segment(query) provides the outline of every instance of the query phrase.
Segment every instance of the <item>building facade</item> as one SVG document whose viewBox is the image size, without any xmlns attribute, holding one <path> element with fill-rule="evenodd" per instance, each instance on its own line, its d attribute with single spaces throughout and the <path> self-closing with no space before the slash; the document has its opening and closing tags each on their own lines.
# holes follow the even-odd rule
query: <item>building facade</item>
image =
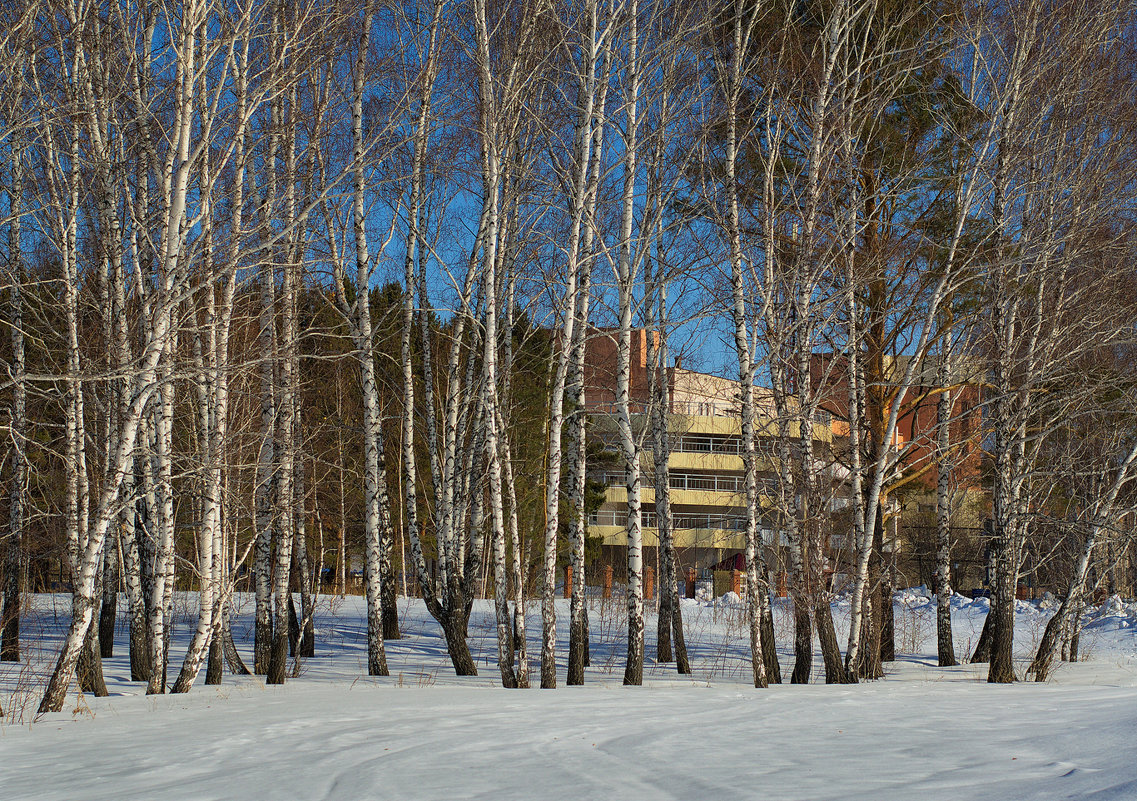
<svg viewBox="0 0 1137 801">
<path fill-rule="evenodd" d="M 706 579 L 714 567 L 745 551 L 746 499 L 738 381 L 670 365 L 661 372 L 669 387 L 668 427 L 670 444 L 668 467 L 673 536 L 681 569 L 693 568 Z M 615 417 L 617 330 L 591 329 L 586 350 L 583 402 L 589 418 L 589 437 L 613 453 L 619 452 Z M 615 457 L 608 462 L 616 467 L 592 466 L 590 479 L 604 483 L 604 501 L 589 518 L 588 535 L 602 541 L 605 562 L 621 572 L 626 543 L 627 492 L 623 470 Z M 766 545 L 782 544 L 776 532 L 778 482 L 773 447 L 777 424 L 769 392 L 755 387 L 757 443 L 759 466 L 759 526 Z M 634 428 L 639 431 L 649 424 L 648 339 L 645 331 L 633 331 L 631 355 L 630 400 Z M 658 563 L 658 544 L 651 437 L 645 435 L 641 459 L 641 490 L 644 561 L 649 567 Z M 825 449 L 833 440 L 828 414 L 813 434 Z"/>
</svg>

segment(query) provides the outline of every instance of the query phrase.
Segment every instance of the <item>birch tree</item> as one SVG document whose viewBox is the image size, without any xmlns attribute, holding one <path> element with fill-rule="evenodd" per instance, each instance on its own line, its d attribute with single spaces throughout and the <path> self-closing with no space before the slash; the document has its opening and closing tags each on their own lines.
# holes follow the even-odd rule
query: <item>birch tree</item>
<svg viewBox="0 0 1137 801">
<path fill-rule="evenodd" d="M 1113 102 L 1113 60 L 1105 54 L 1117 39 L 1117 23 L 1128 12 L 1114 3 L 1067 10 L 1061 21 L 1048 15 L 1044 3 L 1029 3 L 1006 14 L 974 17 L 972 30 L 985 32 L 979 55 L 987 80 L 981 97 L 995 133 L 988 167 L 991 251 L 983 276 L 987 308 L 983 336 L 991 387 L 987 409 L 992 432 L 994 553 L 996 562 L 989 682 L 1008 682 L 1016 679 L 1012 656 L 1015 593 L 1028 529 L 1033 480 L 1042 446 L 1070 413 L 1070 396 L 1048 391 L 1052 381 L 1090 351 L 1116 341 L 1128 323 L 1111 313 L 1085 314 L 1085 307 L 1109 279 L 1086 268 L 1114 246 L 1096 235 L 1111 226 L 1128 194 L 1112 177 L 1132 142 L 1118 113 L 1128 112 Z M 1051 55 L 1063 53 L 1061 69 Z"/>
<path fill-rule="evenodd" d="M 594 150 L 597 101 L 606 78 L 600 68 L 605 61 L 603 55 L 612 44 L 614 21 L 604 16 L 598 2 L 588 0 L 578 16 L 564 23 L 561 46 L 570 69 L 571 89 L 575 89 L 575 102 L 570 105 L 573 114 L 571 155 L 558 166 L 566 196 L 567 240 L 562 249 L 565 261 L 562 293 L 557 303 L 560 322 L 555 348 L 548 430 L 548 467 L 545 484 L 545 518 L 542 584 L 542 624 L 541 687 L 548 689 L 557 686 L 555 593 L 557 540 L 559 524 L 562 459 L 562 433 L 566 385 L 574 348 L 577 324 L 586 325 L 587 321 L 578 319 L 578 309 L 582 301 L 582 263 L 587 257 L 583 236 L 592 200 L 588 190 L 592 160 L 600 157 Z M 583 614 L 578 612 L 577 638 L 584 637 Z M 583 667 L 584 647 L 582 638 L 580 656 Z"/>
<path fill-rule="evenodd" d="M 423 207 L 425 200 L 424 175 L 432 125 L 433 98 L 439 67 L 440 29 L 447 6 L 440 0 L 433 3 L 416 98 L 418 106 L 413 136 L 409 199 L 407 205 L 407 232 L 405 242 L 401 359 L 403 387 L 402 454 L 405 527 L 407 537 L 414 542 L 420 539 L 418 492 L 418 473 L 415 446 L 416 393 L 412 346 L 414 334 L 418 276 L 425 258 L 422 227 Z"/>
<path fill-rule="evenodd" d="M 1133 467 L 1137 462 L 1137 443 L 1132 444 L 1126 449 L 1116 447 L 1118 440 L 1124 441 L 1131 438 L 1116 433 L 1107 437 L 1115 447 L 1105 449 L 1105 464 L 1094 465 L 1100 471 L 1087 483 L 1099 491 L 1085 500 L 1089 501 L 1084 517 L 1086 530 L 1069 583 L 1054 614 L 1048 622 L 1028 672 L 1033 675 L 1035 681 L 1047 681 L 1060 646 L 1062 633 L 1071 626 L 1073 616 L 1077 613 L 1079 599 L 1086 591 L 1093 554 L 1123 511 L 1124 502 L 1119 504 L 1123 489 L 1133 480 Z"/>
<path fill-rule="evenodd" d="M 0 86 L 4 86 L 8 100 L 0 111 L 0 122 L 7 148 L 7 249 L 4 268 L 5 280 L 9 288 L 7 321 L 10 331 L 12 358 L 6 376 L 12 386 L 9 432 L 11 455 L 7 541 L 4 548 L 4 602 L 0 612 L 0 661 L 20 661 L 20 630 L 24 564 L 23 547 L 26 512 L 24 505 L 28 475 L 29 428 L 28 423 L 23 288 L 25 277 L 23 258 L 23 237 L 25 152 L 22 123 L 24 80 L 22 60 L 25 46 L 20 25 L 15 25 L 1 51 L 4 67 L 0 75 Z"/>
<path fill-rule="evenodd" d="M 204 341 L 199 329 L 195 336 L 200 355 L 198 385 L 202 460 L 204 464 L 202 524 L 198 539 L 198 568 L 201 587 L 197 627 L 172 690 L 185 693 L 193 684 L 212 645 L 222 637 L 230 588 L 223 565 L 227 557 L 223 541 L 225 460 L 229 437 L 230 336 L 233 322 L 244 219 L 247 123 L 251 116 L 249 89 L 251 19 L 247 12 L 239 28 L 243 35 L 234 42 L 233 76 L 235 101 L 230 124 L 234 140 L 232 183 L 227 186 L 230 201 L 229 242 L 221 265 L 214 267 L 212 228 L 216 214 L 210 194 L 216 186 L 206 157 L 200 183 L 203 187 L 202 213 L 207 225 L 203 271 L 205 306 L 199 325 L 205 331 Z"/>
<path fill-rule="evenodd" d="M 738 172 L 739 142 L 744 135 L 739 129 L 742 122 L 742 103 L 745 53 L 749 52 L 758 19 L 758 9 L 746 13 L 739 6 L 727 21 L 730 40 L 728 62 L 718 67 L 716 78 L 722 96 L 726 130 L 723 163 L 725 190 L 724 237 L 726 241 L 730 271 L 731 300 L 730 309 L 739 374 L 741 435 L 746 494 L 746 527 L 745 531 L 748 617 L 753 684 L 759 688 L 767 687 L 768 679 L 762 644 L 762 594 L 768 592 L 759 575 L 759 511 L 754 392 L 755 377 L 744 280 Z"/>
<path fill-rule="evenodd" d="M 363 131 L 363 107 L 367 73 L 367 57 L 370 46 L 374 9 L 369 2 L 363 9 L 352 77 L 353 82 L 351 108 L 353 201 L 351 230 L 355 256 L 355 299 L 349 306 L 343 287 L 346 279 L 341 260 L 336 261 L 335 287 L 340 306 L 351 331 L 359 364 L 364 416 L 365 471 L 364 476 L 365 511 L 365 586 L 367 597 L 368 675 L 388 675 L 383 636 L 382 574 L 381 570 L 383 530 L 389 525 L 389 509 L 383 465 L 384 445 L 376 380 L 369 291 L 372 266 L 366 228 L 365 208 L 366 166 Z"/>
<path fill-rule="evenodd" d="M 40 706 L 42 712 L 60 710 L 93 616 L 94 592 L 107 530 L 118 511 L 116 501 L 124 476 L 128 456 L 132 454 L 146 408 L 158 387 L 158 368 L 161 357 L 169 351 L 173 335 L 173 311 L 184 291 L 185 283 L 179 258 L 183 250 L 190 168 L 201 155 L 201 142 L 190 148 L 195 112 L 194 95 L 199 77 L 194 68 L 198 54 L 207 59 L 224 53 L 224 44 L 211 39 L 202 24 L 207 10 L 204 2 L 189 3 L 179 21 L 171 27 L 170 52 L 182 67 L 178 72 L 178 99 L 174 107 L 169 165 L 160 182 L 165 211 L 157 247 L 155 295 L 151 331 L 133 377 L 132 403 L 120 420 L 116 448 L 91 517 L 92 522 L 75 547 L 75 586 L 72 623 Z"/>
</svg>

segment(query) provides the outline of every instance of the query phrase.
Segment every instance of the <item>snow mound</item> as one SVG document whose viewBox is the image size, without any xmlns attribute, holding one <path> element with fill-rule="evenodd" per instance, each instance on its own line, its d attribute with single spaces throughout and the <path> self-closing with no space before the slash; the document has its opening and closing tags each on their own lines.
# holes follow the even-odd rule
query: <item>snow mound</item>
<svg viewBox="0 0 1137 801">
<path fill-rule="evenodd" d="M 910 588 L 896 591 L 893 598 L 894 604 L 898 604 L 908 609 L 915 609 L 930 605 L 934 605 L 933 595 L 923 585 L 918 587 Z"/>
<path fill-rule="evenodd" d="M 973 599 L 959 593 L 953 593 L 950 600 L 950 605 L 953 610 L 968 609 L 972 609 L 978 606 L 982 608 L 985 603 L 988 607 L 990 602 L 985 598 Z"/>
<path fill-rule="evenodd" d="M 1114 630 L 1127 629 L 1137 627 L 1137 602 L 1127 602 L 1117 595 L 1109 596 L 1098 608 L 1087 611 L 1088 620 L 1084 623 L 1085 628 Z"/>
<path fill-rule="evenodd" d="M 724 594 L 721 598 L 719 602 L 726 606 L 740 606 L 745 604 L 745 600 L 738 594 L 732 591 Z"/>
</svg>

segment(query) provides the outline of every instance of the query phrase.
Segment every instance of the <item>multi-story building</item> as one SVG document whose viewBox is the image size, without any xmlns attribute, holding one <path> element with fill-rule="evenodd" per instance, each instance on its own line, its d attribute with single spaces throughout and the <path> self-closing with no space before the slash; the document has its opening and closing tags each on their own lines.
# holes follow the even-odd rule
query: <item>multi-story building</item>
<svg viewBox="0 0 1137 801">
<path fill-rule="evenodd" d="M 668 460 L 670 499 L 675 543 L 681 567 L 694 567 L 701 573 L 745 551 L 745 492 L 738 381 L 669 365 L 662 373 L 670 391 L 668 418 L 670 453 Z M 615 420 L 616 330 L 593 330 L 588 341 L 584 379 L 584 405 L 590 417 L 590 437 L 618 451 Z M 606 562 L 620 567 L 626 545 L 626 491 L 623 469 L 615 458 L 611 467 L 591 470 L 591 477 L 605 482 L 604 502 L 589 520 L 589 536 L 602 538 Z M 778 483 L 774 473 L 773 438 L 777 431 L 772 401 L 767 391 L 756 388 L 760 494 L 762 537 L 767 544 L 774 544 Z M 634 427 L 639 431 L 648 424 L 648 339 L 643 329 L 632 332 L 630 399 Z M 658 530 L 656 526 L 653 458 L 650 435 L 645 437 L 641 461 L 641 497 L 645 564 L 655 565 L 658 553 Z M 814 426 L 814 435 L 823 447 L 833 440 L 828 414 L 823 414 L 823 424 Z"/>
<path fill-rule="evenodd" d="M 905 392 L 892 444 L 900 456 L 897 473 L 912 477 L 917 488 L 934 491 L 936 480 L 935 463 L 937 435 L 937 406 L 940 396 L 937 386 L 937 366 L 931 362 L 917 371 L 913 385 Z M 967 360 L 957 360 L 950 376 L 952 401 L 950 429 L 952 484 L 968 490 L 979 490 L 981 466 L 981 379 L 977 365 Z M 814 391 L 820 394 L 822 407 L 838 419 L 848 417 L 848 394 L 847 371 L 843 360 L 835 361 L 831 354 L 815 354 L 811 360 L 811 380 Z M 885 358 L 885 381 L 892 380 L 892 374 L 908 369 L 909 356 Z M 848 433 L 846 424 L 837 433 Z"/>
<path fill-rule="evenodd" d="M 937 456 L 937 406 L 940 398 L 936 363 L 932 360 L 918 366 L 913 383 L 901 400 L 901 412 L 891 444 L 896 461 L 885 487 L 887 525 L 886 549 L 896 548 L 902 579 L 912 584 L 931 584 L 935 561 Z M 969 587 L 982 584 L 987 564 L 981 528 L 990 511 L 990 496 L 983 480 L 981 377 L 979 365 L 968 359 L 957 359 L 949 378 L 952 392 L 948 463 L 950 469 L 949 518 L 953 531 L 953 560 L 956 586 Z M 820 394 L 821 404 L 838 422 L 848 416 L 848 390 L 847 367 L 842 357 L 816 353 L 811 360 L 811 380 L 814 392 Z M 893 381 L 910 366 L 909 356 L 888 357 L 883 360 L 884 382 Z M 838 440 L 837 450 L 847 449 L 843 441 L 848 433 L 848 425 L 840 421 L 834 425 Z"/>
</svg>

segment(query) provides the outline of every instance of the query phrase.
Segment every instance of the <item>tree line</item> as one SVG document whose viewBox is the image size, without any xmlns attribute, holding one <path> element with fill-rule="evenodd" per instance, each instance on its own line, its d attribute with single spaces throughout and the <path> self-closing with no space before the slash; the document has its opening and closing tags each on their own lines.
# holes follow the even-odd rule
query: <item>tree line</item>
<svg viewBox="0 0 1137 801">
<path fill-rule="evenodd" d="M 641 684 L 644 661 L 643 487 L 653 487 L 661 566 L 657 657 L 689 673 L 677 587 L 667 464 L 672 445 L 667 374 L 676 338 L 693 325 L 722 332 L 739 387 L 750 649 L 755 687 L 779 680 L 762 529 L 771 524 L 786 541 L 795 625 L 793 682 L 808 681 L 816 633 L 829 683 L 880 677 L 892 597 L 882 567 L 889 499 L 917 477 L 935 476 L 940 664 L 956 662 L 950 634 L 952 476 L 969 443 L 982 450 L 994 560 L 994 590 L 984 638 L 992 681 L 1011 681 L 1015 591 L 1027 547 L 1076 552 L 1067 587 L 1030 671 L 1042 680 L 1073 626 L 1104 541 L 1121 542 L 1134 501 L 1135 136 L 1134 6 L 1131 0 L 739 0 L 725 3 L 624 0 L 405 0 L 187 0 L 165 3 L 35 1 L 4 9 L 0 49 L 0 221 L 7 234 L 3 260 L 5 555 L 3 658 L 19 660 L 20 599 L 30 530 L 57 537 L 72 592 L 72 620 L 39 709 L 57 711 L 74 676 L 96 690 L 120 585 L 129 607 L 131 674 L 152 692 L 189 690 L 201 669 L 246 671 L 227 628 L 233 590 L 247 569 L 255 597 L 254 671 L 283 683 L 290 649 L 311 648 L 312 592 L 324 568 L 323 525 L 352 498 L 361 518 L 369 675 L 387 675 L 384 640 L 397 637 L 395 542 L 461 676 L 476 673 L 465 635 L 476 594 L 493 596 L 502 685 L 528 687 L 527 587 L 539 592 L 541 687 L 557 686 L 555 592 L 559 553 L 572 565 L 568 683 L 582 683 L 589 650 L 584 577 L 589 460 L 584 369 L 587 338 L 602 324 L 618 339 L 613 440 L 627 485 L 627 684 Z M 200 594 L 197 625 L 176 677 L 167 688 L 172 597 L 179 574 Z M 853 616 L 843 652 L 833 623 L 826 569 L 835 524 L 845 536 Z M 927 443 L 899 443 L 898 430 L 918 399 L 936 405 Z M 647 404 L 631 387 L 633 329 L 649 332 Z M 982 427 L 960 434 L 964 387 L 980 386 Z M 819 447 L 820 412 L 835 409 L 843 427 L 834 448 Z M 850 500 L 842 517 L 829 504 L 835 475 Z M 775 478 L 772 512 L 760 498 L 765 471 Z"/>
</svg>

